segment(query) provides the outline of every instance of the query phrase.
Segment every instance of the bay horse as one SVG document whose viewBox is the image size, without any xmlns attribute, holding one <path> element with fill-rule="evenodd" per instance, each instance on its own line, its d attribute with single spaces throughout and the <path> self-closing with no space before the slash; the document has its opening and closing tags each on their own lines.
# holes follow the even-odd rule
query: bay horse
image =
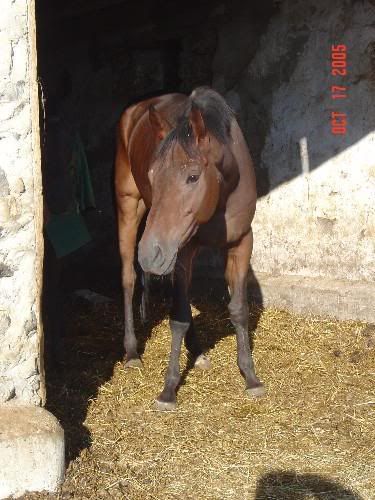
<svg viewBox="0 0 375 500">
<path fill-rule="evenodd" d="M 156 401 L 158 410 L 170 410 L 176 408 L 176 391 L 180 378 L 179 356 L 183 340 L 197 368 L 209 369 L 209 360 L 204 354 L 195 333 L 188 295 L 191 277 L 192 261 L 200 246 L 222 248 L 226 256 L 225 276 L 231 299 L 228 307 L 231 320 L 236 332 L 238 366 L 245 379 L 247 395 L 262 396 L 265 388 L 256 376 L 249 343 L 248 325 L 247 278 L 253 242 L 251 225 L 256 207 L 256 182 L 253 164 L 245 140 L 232 110 L 218 93 L 208 87 L 199 87 L 189 96 L 177 93 L 164 95 L 145 100 L 126 109 L 122 115 L 118 126 L 115 168 L 115 187 L 118 216 L 119 245 L 122 264 L 122 282 L 124 297 L 125 327 L 124 343 L 126 367 L 142 367 L 134 331 L 132 302 L 136 275 L 134 265 L 137 231 L 144 214 L 149 210 L 144 231 L 138 246 L 138 260 L 144 272 L 159 275 L 173 274 L 173 302 L 170 314 L 170 326 L 172 334 L 170 358 L 163 389 Z"/>
</svg>

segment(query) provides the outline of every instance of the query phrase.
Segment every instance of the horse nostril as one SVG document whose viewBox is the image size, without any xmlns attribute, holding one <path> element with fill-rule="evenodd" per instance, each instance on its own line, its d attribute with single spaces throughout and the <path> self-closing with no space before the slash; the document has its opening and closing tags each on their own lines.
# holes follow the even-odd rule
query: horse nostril
<svg viewBox="0 0 375 500">
<path fill-rule="evenodd" d="M 154 246 L 154 257 L 153 261 L 154 263 L 162 259 L 163 253 L 162 255 L 162 250 L 159 244 L 158 243 L 154 243 L 153 248 Z"/>
</svg>

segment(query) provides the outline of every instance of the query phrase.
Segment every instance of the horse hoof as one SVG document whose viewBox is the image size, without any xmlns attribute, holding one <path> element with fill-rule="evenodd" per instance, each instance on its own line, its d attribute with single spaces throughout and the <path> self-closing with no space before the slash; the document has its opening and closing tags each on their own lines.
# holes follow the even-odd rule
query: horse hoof
<svg viewBox="0 0 375 500">
<path fill-rule="evenodd" d="M 263 384 L 250 388 L 247 388 L 245 392 L 246 392 L 247 396 L 253 398 L 258 398 L 264 396 L 266 392 L 265 388 Z"/>
<path fill-rule="evenodd" d="M 176 402 L 167 402 L 161 401 L 157 399 L 156 401 L 155 399 L 155 408 L 159 411 L 171 411 L 175 410 L 177 405 Z"/>
<path fill-rule="evenodd" d="M 143 368 L 143 364 L 140 358 L 132 358 L 125 362 L 125 368 L 136 368 L 141 369 Z"/>
<path fill-rule="evenodd" d="M 211 363 L 208 357 L 203 354 L 202 354 L 198 356 L 194 364 L 195 368 L 197 368 L 201 370 L 209 370 L 211 367 Z"/>
</svg>

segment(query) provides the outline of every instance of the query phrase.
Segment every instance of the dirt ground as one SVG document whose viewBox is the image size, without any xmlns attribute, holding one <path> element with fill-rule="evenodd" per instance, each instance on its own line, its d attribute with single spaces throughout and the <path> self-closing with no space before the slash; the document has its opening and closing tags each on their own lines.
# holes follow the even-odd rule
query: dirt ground
<svg viewBox="0 0 375 500">
<path fill-rule="evenodd" d="M 162 387 L 169 354 L 170 338 L 167 315 L 167 301 L 154 294 L 151 320 L 146 327 L 136 324 L 143 352 L 144 370 L 125 370 L 122 364 L 122 316 L 120 296 L 115 295 L 112 303 L 95 305 L 75 301 L 69 305 L 67 338 L 61 366 L 48 374 L 48 409 L 58 417 L 65 430 L 67 467 L 65 483 L 58 494 L 28 494 L 23 498 L 132 499 L 182 499 L 369 500 L 375 498 L 375 329 L 362 323 L 297 316 L 283 311 L 251 307 L 250 321 L 257 372 L 266 385 L 267 395 L 259 400 L 246 399 L 244 383 L 236 365 L 235 338 L 223 297 L 208 287 L 193 300 L 196 328 L 211 360 L 212 368 L 206 372 L 194 370 L 184 351 L 181 362 L 182 374 L 177 411 L 162 413 L 155 410 L 153 404 Z"/>
</svg>

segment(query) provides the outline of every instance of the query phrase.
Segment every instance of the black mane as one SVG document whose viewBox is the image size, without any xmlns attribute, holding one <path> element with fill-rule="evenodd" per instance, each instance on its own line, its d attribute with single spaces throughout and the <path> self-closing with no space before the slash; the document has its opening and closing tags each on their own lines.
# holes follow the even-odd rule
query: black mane
<svg viewBox="0 0 375 500">
<path fill-rule="evenodd" d="M 197 87 L 189 97 L 184 111 L 181 117 L 178 119 L 176 127 L 172 129 L 160 145 L 157 152 L 157 156 L 164 157 L 176 143 L 182 146 L 186 153 L 193 157 L 197 155 L 192 129 L 189 120 L 189 116 L 191 111 L 194 107 L 198 108 L 202 116 L 207 130 L 211 134 L 222 144 L 227 144 L 231 138 L 230 131 L 231 120 L 234 116 L 234 113 L 222 96 L 215 91 L 207 87 Z"/>
</svg>

